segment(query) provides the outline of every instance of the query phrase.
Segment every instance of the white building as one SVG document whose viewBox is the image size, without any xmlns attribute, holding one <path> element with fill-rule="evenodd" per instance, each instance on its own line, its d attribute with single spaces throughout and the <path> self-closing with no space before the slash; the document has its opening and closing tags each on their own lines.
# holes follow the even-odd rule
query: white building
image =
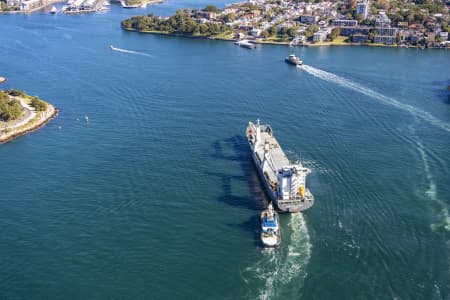
<svg viewBox="0 0 450 300">
<path fill-rule="evenodd" d="M 364 17 L 362 18 L 365 19 L 368 17 L 369 7 L 369 1 L 365 1 L 361 3 L 358 3 L 357 6 L 357 13 Z"/>
<path fill-rule="evenodd" d="M 320 30 L 320 31 L 315 32 L 313 36 L 313 41 L 316 42 L 322 42 L 326 40 L 327 36 L 327 31 Z"/>
</svg>

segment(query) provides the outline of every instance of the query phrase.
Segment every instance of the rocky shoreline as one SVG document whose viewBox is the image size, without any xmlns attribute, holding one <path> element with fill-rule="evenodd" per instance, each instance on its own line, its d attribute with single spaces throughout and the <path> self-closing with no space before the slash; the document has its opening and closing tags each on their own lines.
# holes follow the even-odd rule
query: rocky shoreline
<svg viewBox="0 0 450 300">
<path fill-rule="evenodd" d="M 36 117 L 31 120 L 30 122 L 19 128 L 11 130 L 10 132 L 4 133 L 0 133 L 0 144 L 2 144 L 13 140 L 21 136 L 37 130 L 44 126 L 51 120 L 56 117 L 59 112 L 59 110 L 52 105 L 48 104 L 47 110 L 43 112 L 39 112 Z"/>
</svg>

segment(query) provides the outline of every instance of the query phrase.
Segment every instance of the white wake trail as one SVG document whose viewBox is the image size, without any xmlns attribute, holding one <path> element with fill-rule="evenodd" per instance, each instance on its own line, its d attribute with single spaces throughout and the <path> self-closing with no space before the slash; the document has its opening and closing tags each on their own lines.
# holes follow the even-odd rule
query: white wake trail
<svg viewBox="0 0 450 300">
<path fill-rule="evenodd" d="M 243 275 L 245 282 L 252 286 L 258 285 L 263 287 L 260 287 L 257 292 L 257 296 L 249 295 L 251 299 L 257 298 L 262 300 L 278 298 L 282 297 L 283 288 L 289 288 L 288 285 L 294 283 L 296 289 L 300 289 L 303 282 L 307 274 L 306 267 L 309 261 L 311 254 L 311 247 L 310 240 L 305 220 L 301 213 L 298 213 L 289 215 L 289 221 L 285 229 L 282 229 L 282 243 L 280 248 L 274 249 L 263 249 L 261 254 L 262 258 L 254 265 L 245 269 Z"/>
<path fill-rule="evenodd" d="M 413 106 L 403 103 L 393 98 L 389 97 L 365 87 L 359 84 L 345 78 L 339 76 L 335 74 L 318 69 L 304 64 L 301 68 L 308 73 L 320 79 L 335 83 L 341 86 L 361 93 L 377 100 L 383 103 L 397 108 L 410 113 L 412 115 L 448 132 L 450 132 L 450 124 L 438 119 L 429 113 Z"/>
<path fill-rule="evenodd" d="M 154 58 L 154 56 L 143 52 L 141 52 L 130 50 L 115 47 L 111 47 L 112 50 L 115 51 L 125 53 L 131 54 L 144 56 L 152 58 Z"/>
</svg>

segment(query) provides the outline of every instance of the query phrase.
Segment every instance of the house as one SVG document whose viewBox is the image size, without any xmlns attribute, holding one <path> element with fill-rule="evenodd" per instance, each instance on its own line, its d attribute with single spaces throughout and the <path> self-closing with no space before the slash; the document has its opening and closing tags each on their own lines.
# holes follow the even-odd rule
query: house
<svg viewBox="0 0 450 300">
<path fill-rule="evenodd" d="M 216 19 L 217 15 L 217 13 L 216 12 L 204 11 L 199 11 L 198 13 L 197 11 L 197 16 L 201 17 L 199 18 L 204 18 L 208 20 L 211 20 Z"/>
<path fill-rule="evenodd" d="M 350 27 L 354 27 L 358 25 L 358 21 L 356 20 L 348 20 L 344 19 L 342 20 L 337 19 L 333 20 L 333 25 L 337 27 L 344 27 L 342 26 Z"/>
<path fill-rule="evenodd" d="M 366 43 L 368 40 L 368 35 L 360 34 L 354 34 L 353 36 L 352 34 L 351 40 L 352 42 L 357 43 Z"/>
<path fill-rule="evenodd" d="M 391 45 L 396 43 L 396 37 L 394 36 L 387 36 L 375 35 L 374 38 L 374 43 L 378 44 L 382 44 Z"/>
<path fill-rule="evenodd" d="M 357 13 L 363 17 L 363 19 L 367 19 L 369 10 L 369 2 L 367 1 L 362 2 L 364 3 L 358 3 L 357 6 Z"/>
<path fill-rule="evenodd" d="M 302 23 L 309 24 L 313 24 L 317 22 L 319 18 L 318 16 L 307 15 L 304 15 L 300 16 L 300 22 Z"/>
<path fill-rule="evenodd" d="M 370 28 L 368 27 L 340 27 L 340 35 L 343 36 L 351 36 L 355 34 L 361 34 L 368 35 L 370 30 Z"/>
<path fill-rule="evenodd" d="M 397 28 L 389 27 L 376 27 L 376 29 L 375 30 L 377 35 L 388 36 L 395 36 L 397 33 Z"/>
<path fill-rule="evenodd" d="M 387 15 L 385 11 L 381 11 L 380 10 L 379 15 L 376 16 L 375 26 L 378 27 L 388 27 L 391 25 L 391 21 Z"/>
<path fill-rule="evenodd" d="M 408 22 L 398 22 L 397 24 L 397 28 L 398 27 L 402 29 L 408 29 Z"/>
<path fill-rule="evenodd" d="M 322 42 L 326 40 L 327 36 L 328 33 L 326 31 L 320 30 L 316 32 L 315 32 L 313 36 L 313 41 L 316 42 Z"/>
<path fill-rule="evenodd" d="M 442 31 L 439 33 L 439 40 L 442 41 L 447 41 L 448 39 L 448 32 Z"/>
<path fill-rule="evenodd" d="M 261 34 L 262 30 L 260 29 L 251 29 L 253 30 L 249 31 L 249 35 L 255 37 L 259 37 Z"/>
</svg>

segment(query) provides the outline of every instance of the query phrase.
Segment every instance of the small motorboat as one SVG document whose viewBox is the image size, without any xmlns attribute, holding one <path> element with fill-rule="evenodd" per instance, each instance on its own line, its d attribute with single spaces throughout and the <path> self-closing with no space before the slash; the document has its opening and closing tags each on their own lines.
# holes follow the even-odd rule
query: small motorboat
<svg viewBox="0 0 450 300">
<path fill-rule="evenodd" d="M 56 6 L 53 5 L 50 12 L 52 14 L 56 14 L 57 13 L 57 9 Z"/>
<path fill-rule="evenodd" d="M 235 44 L 241 47 L 247 48 L 248 49 L 252 49 L 256 48 L 256 45 L 252 43 L 251 43 L 247 40 L 243 40 L 235 42 Z"/>
<path fill-rule="evenodd" d="M 293 54 L 289 55 L 289 56 L 285 58 L 285 63 L 286 61 L 289 65 L 290 64 L 298 66 L 303 64 L 302 60 L 294 54 Z"/>
<path fill-rule="evenodd" d="M 279 223 L 279 214 L 275 211 L 271 202 L 266 210 L 263 210 L 260 215 L 261 228 L 261 232 L 260 237 L 263 244 L 268 247 L 275 247 L 281 244 L 281 229 Z"/>
</svg>

